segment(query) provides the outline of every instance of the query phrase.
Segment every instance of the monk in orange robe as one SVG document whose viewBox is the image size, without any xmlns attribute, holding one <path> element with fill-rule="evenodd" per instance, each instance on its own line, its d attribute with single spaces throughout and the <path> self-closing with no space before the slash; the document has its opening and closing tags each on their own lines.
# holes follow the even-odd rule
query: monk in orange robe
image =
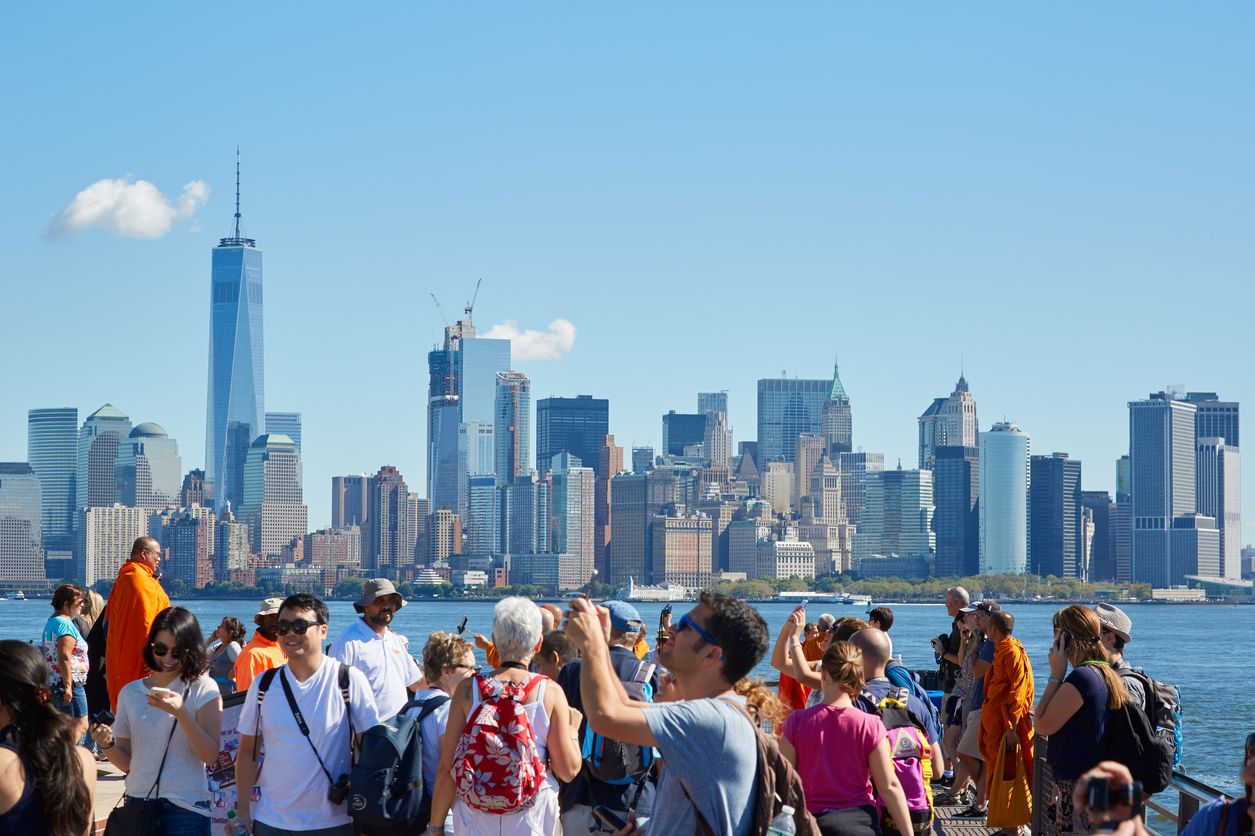
<svg viewBox="0 0 1255 836">
<path fill-rule="evenodd" d="M 116 711 L 118 695 L 124 685 L 146 675 L 147 670 L 143 657 L 143 649 L 148 640 L 149 630 L 158 613 L 170 606 L 169 598 L 155 577 L 161 558 L 161 549 L 157 541 L 149 537 L 140 537 L 133 545 L 130 557 L 119 570 L 104 612 L 107 625 L 107 639 L 105 657 L 105 673 L 111 707 Z"/>
<path fill-rule="evenodd" d="M 988 637 L 996 643 L 994 660 L 984 679 L 985 697 L 980 719 L 980 749 L 988 766 L 988 781 L 992 783 L 995 762 L 1000 748 L 1015 743 L 1024 765 L 1024 773 L 1031 787 L 1033 760 L 1033 728 L 1030 716 L 1034 695 L 1034 682 L 1031 664 L 1021 642 L 1011 636 L 1015 621 L 1009 612 L 992 613 L 988 620 Z"/>
<path fill-rule="evenodd" d="M 805 708 L 811 689 L 787 674 L 781 672 L 778 689 L 779 699 L 791 710 L 799 710 Z M 803 657 L 808 661 L 816 661 L 822 658 L 825 650 L 828 630 L 822 627 L 825 623 L 830 627 L 832 622 L 824 619 L 831 619 L 831 616 L 824 616 L 821 620 L 821 626 L 811 631 L 809 636 L 802 644 Z"/>
</svg>

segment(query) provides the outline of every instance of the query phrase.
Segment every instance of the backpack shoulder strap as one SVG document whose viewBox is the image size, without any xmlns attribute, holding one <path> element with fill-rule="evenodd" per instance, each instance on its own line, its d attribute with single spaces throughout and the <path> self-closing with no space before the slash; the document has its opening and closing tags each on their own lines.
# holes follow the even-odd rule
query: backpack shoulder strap
<svg viewBox="0 0 1255 836">
<path fill-rule="evenodd" d="M 702 812 L 694 801 L 683 781 L 678 781 L 684 795 L 692 807 L 697 820 L 698 832 L 702 836 L 716 836 L 715 832 L 707 822 Z"/>
<path fill-rule="evenodd" d="M 442 705 L 449 702 L 451 698 L 446 694 L 438 694 L 430 697 L 422 701 L 411 701 L 421 706 L 420 710 L 415 719 L 415 723 L 419 724 Z"/>
<path fill-rule="evenodd" d="M 1215 832 L 1215 836 L 1224 836 L 1227 826 L 1232 804 L 1228 797 L 1224 797 L 1219 815 Z"/>
<path fill-rule="evenodd" d="M 657 665 L 643 661 L 638 662 L 637 667 L 630 681 L 642 684 L 647 683 L 654 673 Z"/>
</svg>

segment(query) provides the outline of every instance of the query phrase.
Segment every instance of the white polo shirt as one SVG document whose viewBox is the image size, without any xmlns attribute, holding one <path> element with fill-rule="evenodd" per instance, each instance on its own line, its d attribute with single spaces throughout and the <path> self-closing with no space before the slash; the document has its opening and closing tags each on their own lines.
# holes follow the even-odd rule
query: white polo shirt
<svg viewBox="0 0 1255 836">
<path fill-rule="evenodd" d="M 373 691 L 380 718 L 389 719 L 395 716 L 408 700 L 407 687 L 421 679 L 423 673 L 410 655 L 408 638 L 387 628 L 381 636 L 359 616 L 337 639 L 327 652 L 330 656 L 363 672 Z"/>
</svg>

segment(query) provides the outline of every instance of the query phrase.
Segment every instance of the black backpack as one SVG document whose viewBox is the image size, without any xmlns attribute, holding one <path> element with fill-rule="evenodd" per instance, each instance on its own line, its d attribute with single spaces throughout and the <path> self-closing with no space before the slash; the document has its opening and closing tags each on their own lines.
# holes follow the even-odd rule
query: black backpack
<svg viewBox="0 0 1255 836">
<path fill-rule="evenodd" d="M 1104 758 L 1116 761 L 1128 767 L 1134 779 L 1141 782 L 1145 794 L 1149 795 L 1163 791 L 1171 784 L 1175 749 L 1171 738 L 1156 733 L 1143 708 L 1129 701 L 1117 709 L 1108 709 L 1103 744 Z"/>
<path fill-rule="evenodd" d="M 348 810 L 353 819 L 360 825 L 381 827 L 411 824 L 425 826 L 430 815 L 431 798 L 424 786 L 421 723 L 432 712 L 450 700 L 449 695 L 437 694 L 422 700 L 410 700 L 394 717 L 366 730 L 361 740 L 358 758 L 351 771 Z M 416 715 L 406 714 L 410 708 L 422 706 Z"/>
<path fill-rule="evenodd" d="M 629 785 L 645 778 L 654 760 L 652 747 L 645 747 L 608 738 L 596 732 L 585 721 L 581 744 L 581 753 L 584 763 L 586 777 L 592 781 L 613 785 Z M 655 665 L 640 661 L 630 680 L 622 682 L 629 698 L 637 702 L 653 703 L 653 693 L 650 680 L 655 670 Z"/>
</svg>

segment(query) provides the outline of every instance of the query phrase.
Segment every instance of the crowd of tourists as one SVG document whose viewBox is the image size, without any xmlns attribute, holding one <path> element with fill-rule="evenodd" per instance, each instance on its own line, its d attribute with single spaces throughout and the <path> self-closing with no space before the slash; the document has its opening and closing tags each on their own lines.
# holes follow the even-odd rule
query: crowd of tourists
<svg viewBox="0 0 1255 836">
<path fill-rule="evenodd" d="M 864 619 L 794 611 L 772 642 L 763 616 L 745 602 L 709 591 L 673 622 L 668 607 L 651 649 L 645 620 L 630 602 L 574 599 L 567 610 L 513 596 L 496 603 L 490 636 L 434 631 L 417 654 L 391 623 L 406 602 L 388 579 L 369 579 L 354 606 L 358 616 L 327 645 L 331 619 L 325 602 L 307 593 L 263 600 L 250 639 L 240 621 L 225 617 L 207 638 L 193 613 L 170 603 L 158 580 L 161 552 L 155 540 L 139 539 L 107 599 L 68 584 L 56 589 L 40 648 L 15 640 L 0 641 L 0 834 L 72 836 L 93 832 L 97 758 L 125 773 L 125 790 L 105 832 L 206 836 L 212 831 L 208 767 L 222 764 L 223 697 L 242 693 L 234 767 L 235 801 L 226 825 L 229 836 L 395 836 L 403 834 L 799 834 L 858 836 L 928 833 L 940 805 L 961 807 L 958 818 L 1006 834 L 1024 834 L 1032 816 L 1034 755 L 1043 735 L 1055 792 L 1047 813 L 1059 833 L 1086 833 L 1101 827 L 1144 833 L 1139 797 L 1159 790 L 1176 752 L 1172 691 L 1125 659 L 1133 622 L 1114 605 L 1068 606 L 1055 613 L 1046 687 L 1035 703 L 1034 668 L 1015 633 L 1015 617 L 992 600 L 972 601 L 961 587 L 947 592 L 948 630 L 934 639 L 940 700 L 893 656 L 893 610 L 878 606 Z M 1254 812 L 1243 799 L 1204 806 L 1186 833 L 1249 834 Z M 767 655 L 780 676 L 778 693 L 749 676 Z M 1243 751 L 1242 781 L 1255 786 L 1254 734 Z"/>
</svg>

